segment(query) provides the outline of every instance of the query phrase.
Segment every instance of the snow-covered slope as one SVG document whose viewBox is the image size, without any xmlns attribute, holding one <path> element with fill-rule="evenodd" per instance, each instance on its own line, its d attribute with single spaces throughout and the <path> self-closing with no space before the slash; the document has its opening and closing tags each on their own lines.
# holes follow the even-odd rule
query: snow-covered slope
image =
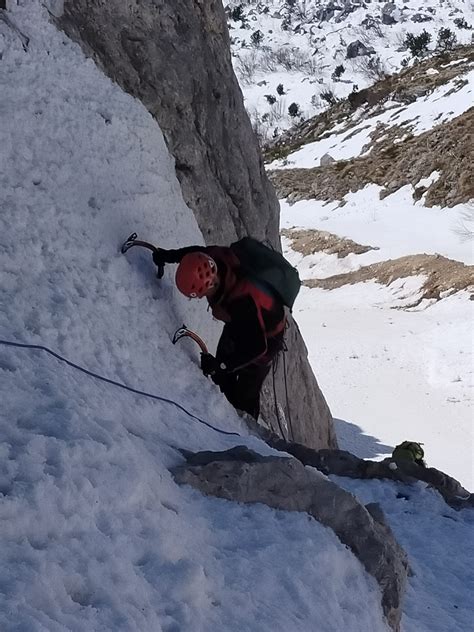
<svg viewBox="0 0 474 632">
<path fill-rule="evenodd" d="M 408 104 L 390 100 L 382 106 L 374 107 L 365 112 L 360 107 L 342 123 L 318 141 L 309 142 L 299 149 L 293 151 L 282 160 L 276 160 L 268 164 L 268 169 L 289 168 L 308 168 L 319 166 L 322 157 L 327 153 L 335 160 L 347 160 L 369 154 L 375 143 L 382 143 L 394 131 L 399 132 L 395 138 L 390 138 L 390 142 L 401 143 L 408 137 L 416 137 L 429 130 L 455 119 L 471 108 L 474 102 L 474 63 L 469 63 L 457 76 Z M 371 140 L 377 134 L 376 141 Z"/>
<path fill-rule="evenodd" d="M 281 224 L 287 236 L 285 242 L 287 254 L 311 286 L 346 273 L 346 288 L 303 290 L 296 304 L 296 314 L 310 351 L 310 360 L 338 424 L 339 445 L 363 457 L 388 454 L 394 445 L 405 439 L 423 441 L 429 463 L 450 473 L 472 489 L 474 482 L 473 389 L 474 247 L 474 209 L 472 201 L 448 206 L 448 200 L 465 197 L 472 188 L 472 145 L 469 123 L 472 119 L 474 76 L 467 63 L 456 79 L 447 81 L 404 107 L 390 101 L 361 108 L 337 127 L 268 166 L 278 170 L 274 179 L 279 184 L 279 174 L 290 174 L 284 192 L 297 203 L 281 199 Z M 345 254 L 308 249 L 293 253 L 291 235 L 302 230 L 308 231 L 308 242 L 312 233 L 323 231 L 371 247 L 367 252 Z M 453 276 L 443 264 L 429 274 L 418 264 L 425 254 L 446 257 L 460 272 Z M 386 279 L 362 273 L 375 262 L 386 265 Z M 391 260 L 412 256 L 412 265 L 398 275 Z M 382 445 L 366 448 L 364 434 L 377 437 Z M 322 157 L 328 152 L 336 162 L 320 167 Z M 425 206 L 428 194 L 446 204 Z M 457 136 L 448 120 L 459 123 Z"/>
<path fill-rule="evenodd" d="M 474 265 L 472 188 L 474 64 L 471 45 L 415 65 L 410 58 L 403 73 L 376 83 L 377 73 L 360 72 L 359 61 L 377 58 L 388 73 L 398 71 L 409 54 L 403 44 L 407 33 L 419 33 L 425 28 L 432 34 L 431 53 L 441 28 L 451 28 L 461 44 L 471 41 L 472 4 L 460 2 L 401 3 L 243 2 L 244 24 L 229 11 L 235 65 L 250 112 L 257 119 L 269 114 L 260 131 L 272 132 L 270 124 L 279 126 L 277 140 L 267 148 L 268 170 L 280 196 L 285 250 L 311 288 L 302 290 L 294 309 L 309 350 L 310 360 L 338 424 L 339 445 L 361 456 L 386 456 L 402 439 L 424 441 L 429 464 L 451 473 L 471 489 L 474 484 L 473 388 L 474 342 L 472 331 L 474 278 Z M 358 102 L 345 99 L 311 120 L 320 107 L 305 111 L 307 121 L 279 136 L 289 120 L 273 122 L 271 111 L 293 101 L 303 104 L 311 93 L 331 89 L 337 97 L 347 97 L 356 84 L 358 89 L 374 84 Z M 311 237 L 328 233 L 336 240 L 350 239 L 370 248 L 362 253 L 324 250 L 324 244 L 311 250 Z M 458 288 L 457 280 L 440 267 L 429 276 L 418 258 L 426 255 L 447 257 L 458 270 L 462 292 L 450 297 Z M 346 60 L 347 45 L 357 38 L 376 52 Z M 403 273 L 390 272 L 391 260 L 413 256 L 411 267 Z M 385 281 L 365 273 L 369 265 L 386 262 Z M 336 63 L 347 67 L 339 82 L 329 78 Z M 254 60 L 253 75 L 242 73 L 242 60 Z M 258 46 L 248 40 L 258 27 L 263 35 Z M 345 275 L 345 287 L 327 290 L 332 281 L 337 288 L 338 275 Z M 395 22 L 384 24 L 383 14 L 389 7 Z M 276 95 L 275 84 L 282 83 L 288 95 Z M 281 60 L 277 76 L 267 62 Z M 272 106 L 263 95 L 271 92 L 278 97 Z M 306 234 L 298 248 L 291 236 Z M 282 64 L 291 51 L 293 64 Z M 249 43 L 244 48 L 236 32 Z M 417 22 L 419 14 L 428 20 Z"/>
<path fill-rule="evenodd" d="M 284 629 L 307 630 L 318 620 L 327 630 L 384 630 L 378 588 L 333 533 L 305 517 L 211 499 L 175 484 L 167 468 L 181 461 L 177 449 L 224 449 L 245 442 L 264 452 L 267 446 L 248 437 L 238 417 L 219 392 L 201 375 L 193 346 L 173 347 L 169 338 L 182 321 L 196 328 L 212 345 L 216 333 L 204 306 L 179 299 L 168 276 L 158 284 L 148 253 L 131 250 L 126 258 L 117 252 L 121 241 L 135 228 L 143 238 L 168 246 L 202 241 L 190 210 L 185 206 L 160 130 L 143 107 L 107 80 L 81 52 L 49 24 L 35 2 L 10 14 L 11 21 L 30 38 L 27 52 L 16 33 L 0 21 L 1 248 L 0 339 L 47 346 L 76 363 L 109 378 L 170 399 L 222 430 L 241 433 L 243 437 L 223 435 L 205 426 L 171 404 L 136 395 L 86 375 L 42 352 L 0 345 L 1 405 L 0 519 L 2 527 L 0 629 L 5 632 L 22 629 L 40 632 L 115 630 L 143 632 L 181 630 L 195 631 Z"/>
<path fill-rule="evenodd" d="M 148 253 L 131 250 L 125 258 L 117 251 L 122 240 L 134 229 L 143 238 L 168 247 L 202 240 L 191 212 L 185 205 L 160 130 L 141 104 L 121 92 L 80 51 L 50 25 L 35 1 L 8 13 L 18 32 L 0 20 L 0 340 L 45 346 L 96 373 L 172 401 L 156 401 L 93 378 L 42 351 L 0 345 L 0 510 L 1 538 L 0 630 L 50 632 L 105 630 L 149 632 L 261 630 L 383 632 L 378 586 L 332 532 L 306 517 L 208 498 L 175 484 L 167 468 L 181 461 L 177 449 L 224 449 L 242 442 L 265 454 L 270 449 L 247 434 L 238 416 L 198 369 L 196 349 L 185 342 L 174 348 L 169 338 L 182 321 L 198 330 L 213 348 L 218 332 L 201 304 L 184 302 L 174 290 L 171 270 L 157 283 Z M 440 547 L 453 551 L 463 537 L 463 555 L 451 554 L 439 568 L 439 576 L 431 576 L 425 534 L 399 530 L 402 544 L 410 544 L 410 562 L 422 570 L 411 583 L 405 632 L 441 632 L 466 628 L 470 605 L 465 595 L 452 603 L 444 585 L 468 585 L 470 568 L 469 514 L 448 509 L 436 494 L 423 507 Z M 398 524 L 403 523 L 405 510 L 420 508 L 420 496 L 397 505 L 396 486 L 378 482 L 382 504 L 385 491 Z M 217 432 L 174 405 L 173 401 L 224 432 L 241 433 L 241 437 Z M 25 51 L 19 33 L 30 38 Z"/>
<path fill-rule="evenodd" d="M 459 44 L 470 44 L 474 19 L 474 8 L 469 0 L 416 0 L 408 3 L 397 0 L 391 3 L 377 2 L 318 0 L 232 0 L 227 3 L 234 65 L 242 87 L 247 108 L 257 130 L 263 139 L 271 139 L 302 118 L 306 119 L 327 108 L 331 100 L 347 97 L 350 92 L 364 88 L 385 75 L 398 71 L 413 60 L 405 44 L 407 34 L 419 35 L 424 29 L 432 37 L 427 50 L 435 50 L 441 29 L 450 29 Z M 299 106 L 292 117 L 288 110 L 292 103 Z M 281 84 L 281 95 L 276 88 Z M 362 46 L 353 46 L 358 41 Z M 352 44 L 352 53 L 347 51 Z"/>
</svg>

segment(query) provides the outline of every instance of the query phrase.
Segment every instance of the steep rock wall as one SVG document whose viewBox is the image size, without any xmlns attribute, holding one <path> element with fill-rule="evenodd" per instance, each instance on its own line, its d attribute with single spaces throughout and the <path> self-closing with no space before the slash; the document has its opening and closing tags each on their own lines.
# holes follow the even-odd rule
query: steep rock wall
<svg viewBox="0 0 474 632">
<path fill-rule="evenodd" d="M 221 0 L 66 0 L 58 25 L 72 38 L 101 66 L 106 74 L 143 103 L 159 123 L 176 164 L 176 172 L 187 204 L 192 208 L 207 243 L 227 244 L 246 234 L 265 240 L 280 248 L 278 229 L 279 211 L 275 193 L 265 174 L 259 149 L 243 104 L 243 98 L 231 65 L 229 41 L 224 11 Z M 271 378 L 264 387 L 262 411 L 273 429 L 278 432 L 274 390 L 287 418 L 289 412 L 292 439 L 315 448 L 336 447 L 331 414 L 308 363 L 307 350 L 296 326 L 292 321 L 288 334 L 286 385 L 281 362 L 274 388 Z"/>
</svg>

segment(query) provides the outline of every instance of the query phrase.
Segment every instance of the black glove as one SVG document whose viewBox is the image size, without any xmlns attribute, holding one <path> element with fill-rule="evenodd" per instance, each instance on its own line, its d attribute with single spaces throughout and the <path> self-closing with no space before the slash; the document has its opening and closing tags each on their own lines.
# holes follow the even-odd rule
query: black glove
<svg viewBox="0 0 474 632">
<path fill-rule="evenodd" d="M 208 353 L 201 353 L 201 369 L 205 376 L 213 376 L 221 370 L 218 362 L 216 358 L 212 355 Z"/>
<path fill-rule="evenodd" d="M 166 262 L 166 252 L 165 250 L 160 248 L 156 248 L 153 252 L 152 258 L 155 265 L 159 267 L 164 265 Z"/>
<path fill-rule="evenodd" d="M 164 273 L 164 267 L 166 262 L 165 257 L 166 257 L 166 253 L 163 249 L 157 248 L 153 253 L 152 257 L 155 264 L 158 268 L 157 274 L 158 278 L 162 278 Z"/>
</svg>

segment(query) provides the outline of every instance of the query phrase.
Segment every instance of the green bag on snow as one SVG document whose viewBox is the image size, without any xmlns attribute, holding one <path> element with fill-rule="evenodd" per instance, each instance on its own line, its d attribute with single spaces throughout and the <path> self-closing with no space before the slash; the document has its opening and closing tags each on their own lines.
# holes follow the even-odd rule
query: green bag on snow
<svg viewBox="0 0 474 632">
<path fill-rule="evenodd" d="M 424 451 L 421 444 L 416 442 L 408 441 L 403 441 L 401 444 L 397 445 L 393 451 L 392 456 L 393 460 L 411 461 L 420 465 L 424 464 L 423 463 L 424 455 Z"/>
</svg>

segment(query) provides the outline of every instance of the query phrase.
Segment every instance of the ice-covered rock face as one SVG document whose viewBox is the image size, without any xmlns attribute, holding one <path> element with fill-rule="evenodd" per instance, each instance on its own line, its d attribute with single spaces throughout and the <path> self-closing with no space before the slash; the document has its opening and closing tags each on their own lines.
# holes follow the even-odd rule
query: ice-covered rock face
<svg viewBox="0 0 474 632">
<path fill-rule="evenodd" d="M 176 171 L 185 200 L 194 212 L 206 243 L 228 244 L 246 234 L 268 241 L 279 247 L 279 206 L 273 189 L 266 177 L 259 148 L 243 104 L 242 95 L 232 67 L 225 13 L 220 0 L 176 0 L 169 2 L 158 0 L 138 5 L 130 0 L 66 0 L 60 24 L 103 68 L 107 74 L 131 94 L 141 100 L 158 122 L 176 162 Z M 281 416 L 291 417 L 292 438 L 313 447 L 334 447 L 336 443 L 331 414 L 317 384 L 307 359 L 307 351 L 297 327 L 292 323 L 287 333 L 288 351 L 285 364 L 281 361 L 274 385 L 270 376 L 263 390 L 262 413 L 277 432 Z M 276 407 L 275 392 L 281 405 Z"/>
</svg>

